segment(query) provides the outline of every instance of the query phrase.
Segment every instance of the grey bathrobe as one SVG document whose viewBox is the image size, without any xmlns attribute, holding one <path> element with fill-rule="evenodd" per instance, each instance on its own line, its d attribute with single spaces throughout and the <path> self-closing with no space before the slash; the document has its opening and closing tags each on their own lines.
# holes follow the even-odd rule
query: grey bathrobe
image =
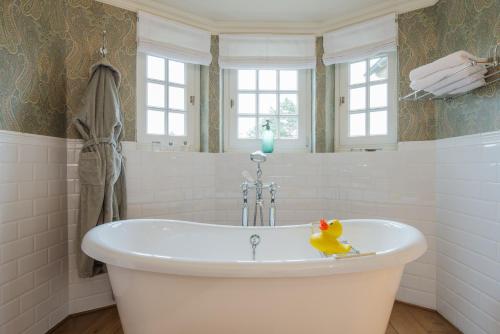
<svg viewBox="0 0 500 334">
<path fill-rule="evenodd" d="M 120 81 L 120 73 L 105 60 L 91 67 L 89 83 L 83 97 L 81 110 L 74 121 L 77 129 L 84 140 L 84 144 L 80 154 L 79 163 L 80 191 L 80 205 L 78 227 L 78 245 L 77 256 L 79 275 L 83 277 L 89 277 L 105 271 L 104 265 L 86 256 L 81 250 L 81 242 L 86 232 L 97 225 L 120 219 L 126 219 L 126 196 L 124 162 L 122 157 L 120 141 L 123 135 L 123 119 L 118 92 Z"/>
</svg>

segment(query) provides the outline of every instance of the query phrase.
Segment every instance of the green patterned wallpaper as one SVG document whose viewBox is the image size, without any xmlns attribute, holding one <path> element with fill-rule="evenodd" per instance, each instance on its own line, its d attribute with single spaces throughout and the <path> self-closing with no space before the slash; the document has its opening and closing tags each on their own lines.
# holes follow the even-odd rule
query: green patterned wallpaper
<svg viewBox="0 0 500 334">
<path fill-rule="evenodd" d="M 212 61 L 209 67 L 209 76 L 208 83 L 209 87 L 208 116 L 208 151 L 212 153 L 216 153 L 221 151 L 221 123 L 222 121 L 220 115 L 220 79 L 221 73 L 218 61 L 219 55 L 219 37 L 215 35 L 211 35 L 211 47 Z"/>
<path fill-rule="evenodd" d="M 314 146 L 313 151 L 318 153 L 333 152 L 334 148 L 335 107 L 334 102 L 335 65 L 325 66 L 322 59 L 324 51 L 323 48 L 323 37 L 316 37 L 316 67 L 314 72 L 315 86 L 313 92 L 315 95 L 314 140 L 313 142 Z"/>
<path fill-rule="evenodd" d="M 315 130 L 315 142 L 314 152 L 321 153 L 326 152 L 326 102 L 325 98 L 326 92 L 326 67 L 323 62 L 322 57 L 324 52 L 323 47 L 323 37 L 316 37 L 316 57 L 315 80 L 315 97 L 315 118 L 314 116 L 315 124 L 314 126 Z"/>
<path fill-rule="evenodd" d="M 98 60 L 97 51 L 101 43 L 101 31 L 107 29 L 108 37 L 109 61 L 122 72 L 122 82 L 120 91 L 123 110 L 125 115 L 125 139 L 135 140 L 135 105 L 136 17 L 134 13 L 90 0 L 2 0 L 0 7 L 0 72 L 2 76 L 0 83 L 0 129 L 60 137 L 79 138 L 71 124 L 72 118 L 78 111 L 81 97 L 86 86 L 89 74 L 89 67 Z"/>
<path fill-rule="evenodd" d="M 0 8 L 0 129 L 61 137 L 65 137 L 65 95 L 64 38 L 66 26 L 64 19 L 64 0 L 28 1 L 1 0 Z"/>
<path fill-rule="evenodd" d="M 212 57 L 212 61 L 210 65 L 206 66 L 200 66 L 200 151 L 205 152 L 216 153 L 221 151 L 221 130 L 220 100 L 220 68 L 218 63 L 219 39 L 218 35 L 211 35 L 211 46 L 210 50 Z"/>
<path fill-rule="evenodd" d="M 430 7 L 423 9 L 399 15 L 398 19 L 399 33 L 399 46 L 398 50 L 399 72 L 399 95 L 404 96 L 411 92 L 409 85 L 409 72 L 416 67 L 426 64 L 435 58 L 435 52 L 438 43 L 436 30 L 437 18 L 435 7 Z M 398 125 L 399 141 L 431 140 L 435 138 L 435 107 L 434 102 L 430 101 L 417 102 L 413 101 L 403 101 L 399 102 Z"/>
<path fill-rule="evenodd" d="M 209 152 L 208 141 L 209 143 L 209 97 L 210 91 L 209 76 L 210 66 L 201 65 L 200 68 L 200 152 Z"/>
<path fill-rule="evenodd" d="M 93 0 L 67 0 L 66 13 L 67 31 L 65 40 L 66 56 L 65 62 L 67 81 L 66 85 L 67 119 L 67 138 L 80 138 L 71 123 L 79 108 L 81 98 L 86 87 L 89 76 L 89 69 L 91 65 L 99 60 L 98 50 L 102 43 L 102 30 L 107 30 L 107 37 L 108 59 L 121 73 L 120 97 L 125 120 L 125 140 L 135 140 L 136 136 L 136 27 L 137 18 L 135 13 L 97 2 Z"/>
<path fill-rule="evenodd" d="M 410 70 L 453 52 L 462 49 L 482 57 L 488 56 L 491 46 L 500 41 L 500 0 L 441 0 L 435 6 L 399 15 L 399 43 L 400 95 L 405 95 L 410 92 L 408 75 Z M 473 93 L 446 101 L 400 102 L 399 109 L 399 141 L 428 140 L 492 131 L 500 129 L 500 91 L 498 83 L 477 90 Z"/>
<path fill-rule="evenodd" d="M 487 57 L 493 45 L 500 41 L 500 0 L 442 0 L 435 6 L 438 19 L 437 25 L 438 39 L 437 57 L 441 57 L 458 50 L 463 49 L 478 56 Z M 436 101 L 436 138 L 444 138 L 498 130 L 500 129 L 500 84 L 498 83 L 481 88 L 470 94 L 447 101 Z"/>
</svg>

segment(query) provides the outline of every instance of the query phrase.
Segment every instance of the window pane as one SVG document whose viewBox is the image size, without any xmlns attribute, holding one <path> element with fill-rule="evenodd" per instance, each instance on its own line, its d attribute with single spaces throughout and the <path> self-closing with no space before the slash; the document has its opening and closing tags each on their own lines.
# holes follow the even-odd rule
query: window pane
<svg viewBox="0 0 500 334">
<path fill-rule="evenodd" d="M 150 79 L 165 81 L 165 60 L 162 58 L 151 56 L 147 56 L 147 77 Z"/>
<path fill-rule="evenodd" d="M 362 62 L 353 63 L 349 65 L 350 81 L 350 85 L 358 84 L 367 82 L 366 81 L 366 61 L 360 61 Z"/>
<path fill-rule="evenodd" d="M 297 90 L 298 88 L 298 72 L 295 70 L 283 70 L 279 72 L 280 78 L 280 90 Z"/>
<path fill-rule="evenodd" d="M 289 114 L 293 115 L 297 114 L 298 107 L 297 106 L 297 94 L 281 94 L 280 97 L 280 113 L 283 114 Z"/>
<path fill-rule="evenodd" d="M 276 79 L 277 79 L 275 70 L 259 70 L 259 90 L 276 90 L 277 88 L 277 84 Z"/>
<path fill-rule="evenodd" d="M 370 60 L 370 81 L 383 80 L 387 79 L 388 77 L 388 58 L 386 57 L 381 57 L 379 58 L 375 58 Z"/>
<path fill-rule="evenodd" d="M 169 135 L 172 136 L 185 136 L 185 114 L 181 113 L 168 112 L 168 121 Z"/>
<path fill-rule="evenodd" d="M 269 120 L 270 122 L 270 127 L 273 133 L 274 133 L 275 139 L 277 136 L 277 131 L 276 131 L 278 120 L 277 122 L 277 118 L 267 116 L 269 117 L 260 117 L 259 120 L 259 137 L 261 137 L 264 130 L 265 130 L 263 126 L 266 124 L 266 120 Z"/>
<path fill-rule="evenodd" d="M 380 111 L 370 112 L 370 135 L 386 135 L 387 133 L 388 122 L 387 121 L 387 112 L 385 109 L 384 111 Z"/>
<path fill-rule="evenodd" d="M 185 103 L 184 88 L 178 87 L 169 86 L 169 108 L 179 110 L 184 110 L 185 108 Z"/>
<path fill-rule="evenodd" d="M 183 63 L 169 60 L 168 65 L 169 63 L 169 82 L 180 84 L 184 84 L 185 82 L 185 64 Z"/>
<path fill-rule="evenodd" d="M 279 127 L 279 137 L 283 139 L 297 139 L 298 137 L 298 117 L 282 117 L 280 118 Z"/>
<path fill-rule="evenodd" d="M 253 117 L 239 117 L 238 120 L 238 138 L 241 139 L 255 139 L 256 137 L 256 119 Z"/>
<path fill-rule="evenodd" d="M 350 114 L 349 125 L 349 135 L 350 137 L 361 136 L 365 136 L 366 132 L 365 128 L 366 128 L 365 122 L 366 118 L 366 114 L 364 113 L 359 113 L 355 114 Z"/>
<path fill-rule="evenodd" d="M 277 101 L 276 94 L 259 94 L 259 113 L 262 114 L 276 114 L 276 105 Z"/>
<path fill-rule="evenodd" d="M 254 70 L 238 70 L 238 90 L 256 90 L 256 71 Z"/>
<path fill-rule="evenodd" d="M 148 106 L 162 108 L 166 107 L 165 106 L 165 90 L 164 85 L 160 84 L 152 83 L 148 83 L 147 86 L 147 101 Z"/>
<path fill-rule="evenodd" d="M 382 84 L 378 85 L 374 85 L 370 87 L 370 108 L 379 108 L 386 107 L 387 105 L 387 84 Z"/>
<path fill-rule="evenodd" d="M 147 113 L 147 133 L 149 134 L 164 135 L 165 133 L 165 116 L 163 111 L 152 110 L 148 110 Z"/>
<path fill-rule="evenodd" d="M 243 114 L 255 114 L 256 112 L 256 94 L 249 94 L 242 93 L 238 94 L 238 113 Z"/>
<path fill-rule="evenodd" d="M 366 95 L 365 93 L 366 87 L 362 87 L 358 88 L 350 89 L 350 95 L 349 100 L 350 110 L 362 110 L 366 108 Z"/>
</svg>

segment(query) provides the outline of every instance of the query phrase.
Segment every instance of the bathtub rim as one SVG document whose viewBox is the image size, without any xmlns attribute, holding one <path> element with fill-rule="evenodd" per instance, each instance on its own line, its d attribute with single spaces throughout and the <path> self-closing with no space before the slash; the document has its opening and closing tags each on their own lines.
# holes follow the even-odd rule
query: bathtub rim
<svg viewBox="0 0 500 334">
<path fill-rule="evenodd" d="M 256 231 L 266 229 L 311 228 L 310 224 L 288 225 L 271 227 L 267 226 L 246 227 L 230 225 L 206 224 L 180 220 L 160 219 L 151 219 L 147 218 L 117 221 L 97 226 L 88 232 L 83 239 L 81 247 L 85 254 L 102 262 L 129 269 L 166 274 L 202 277 L 260 278 L 301 277 L 323 276 L 336 274 L 361 272 L 401 266 L 413 261 L 423 255 L 427 249 L 427 243 L 422 233 L 412 226 L 395 221 L 378 219 L 349 219 L 343 220 L 344 224 L 351 222 L 389 224 L 394 225 L 408 229 L 412 235 L 410 242 L 399 248 L 394 248 L 378 252 L 374 255 L 344 259 L 326 258 L 291 260 L 259 260 L 255 261 L 245 260 L 234 261 L 187 258 L 177 258 L 166 256 L 144 254 L 128 250 L 124 250 L 104 245 L 99 241 L 99 231 L 120 224 L 132 224 L 144 222 L 167 222 L 187 224 L 203 227 L 214 227 L 220 229 L 247 229 Z"/>
</svg>

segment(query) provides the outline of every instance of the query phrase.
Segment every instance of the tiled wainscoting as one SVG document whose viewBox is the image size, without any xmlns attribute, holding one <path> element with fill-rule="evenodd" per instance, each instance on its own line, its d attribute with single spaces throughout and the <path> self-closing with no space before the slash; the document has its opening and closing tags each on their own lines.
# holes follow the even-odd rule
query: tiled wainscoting
<svg viewBox="0 0 500 334">
<path fill-rule="evenodd" d="M 272 154 L 263 166 L 265 181 L 276 181 L 280 186 L 277 199 L 277 224 L 305 223 L 324 217 L 355 218 L 384 218 L 397 220 L 416 226 L 426 235 L 430 250 L 417 261 L 407 266 L 397 298 L 410 303 L 437 309 L 467 333 L 497 333 L 499 328 L 500 232 L 500 134 L 487 134 L 429 142 L 401 143 L 397 151 L 357 153 L 312 154 Z M 89 279 L 79 279 L 75 269 L 76 230 L 79 196 L 77 161 L 81 143 L 77 141 L 0 132 L 0 217 L 1 223 L 0 322 L 5 333 L 41 333 L 67 314 L 92 309 L 113 303 L 110 285 L 105 275 Z M 247 154 L 227 153 L 222 154 L 155 152 L 134 143 L 124 143 L 124 152 L 127 159 L 129 218 L 149 217 L 179 219 L 222 224 L 240 224 L 242 170 L 246 170 L 255 175 L 255 167 Z M 13 328 L 27 324 L 33 328 Z"/>
<path fill-rule="evenodd" d="M 66 192 L 66 141 L 62 139 L 5 132 L 0 132 L 0 302 L 0 333 L 5 334 L 30 333 L 44 333 L 68 315 L 68 264 Z"/>
<path fill-rule="evenodd" d="M 438 254 L 437 289 L 437 310 L 465 333 L 484 334 L 500 333 L 500 132 L 441 140 L 437 141 L 436 206 L 437 216 Z"/>
</svg>

